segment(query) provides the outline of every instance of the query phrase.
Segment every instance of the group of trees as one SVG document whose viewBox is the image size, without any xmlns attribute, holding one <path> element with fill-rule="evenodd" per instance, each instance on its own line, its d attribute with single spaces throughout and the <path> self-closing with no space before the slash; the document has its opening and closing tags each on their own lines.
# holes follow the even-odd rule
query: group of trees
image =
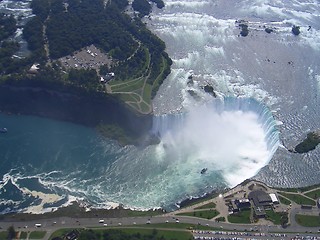
<svg viewBox="0 0 320 240">
<path fill-rule="evenodd" d="M 12 57 L 15 52 L 19 50 L 19 46 L 18 42 L 12 40 L 11 38 L 15 32 L 17 28 L 16 23 L 17 25 L 15 18 L 11 15 L 0 14 L 0 81 L 4 75 L 13 73 L 20 70 L 26 62 L 26 60 L 21 60 L 17 58 Z"/>
<path fill-rule="evenodd" d="M 32 84 L 37 82 L 49 88 L 59 86 L 73 86 L 91 91 L 104 91 L 103 87 L 100 83 L 96 70 L 84 69 L 79 70 L 73 69 L 63 72 L 60 66 L 55 64 L 47 65 L 48 61 L 45 51 L 45 44 L 48 44 L 50 61 L 71 54 L 83 47 L 93 44 L 109 54 L 113 60 L 112 68 L 104 67 L 102 72 L 112 71 L 116 73 L 116 79 L 123 80 L 148 76 L 148 83 L 152 85 L 157 78 L 157 84 L 153 90 L 153 96 L 162 82 L 170 72 L 171 60 L 165 52 L 165 43 L 145 27 L 146 26 L 139 17 L 132 18 L 123 11 L 128 5 L 128 0 L 109 1 L 97 0 L 33 0 L 31 6 L 35 16 L 26 23 L 23 32 L 23 36 L 28 43 L 28 47 L 31 52 L 29 57 L 22 59 L 15 59 L 11 56 L 20 48 L 17 43 L 9 41 L 2 41 L 0 47 L 0 80 L 5 79 L 12 84 Z M 0 15 L 0 39 L 13 34 L 16 29 L 16 22 L 13 16 Z M 28 75 L 28 70 L 33 63 L 40 63 L 40 69 L 36 75 Z M 159 7 L 163 6 L 162 0 L 152 0 Z M 27 83 L 18 83 L 18 80 L 24 81 Z M 12 75 L 5 75 L 15 73 Z"/>
<path fill-rule="evenodd" d="M 0 12 L 0 41 L 2 41 L 12 35 L 16 30 L 17 29 L 16 22 L 15 18 L 12 15 L 8 16 L 2 13 L 2 15 Z"/>
<path fill-rule="evenodd" d="M 134 0 L 132 4 L 132 6 L 134 10 L 139 12 L 139 17 L 143 17 L 144 16 L 149 15 L 152 9 L 151 5 L 150 4 L 147 0 Z"/>
<path fill-rule="evenodd" d="M 139 12 L 139 17 L 143 17 L 150 14 L 152 9 L 152 7 L 148 0 L 134 0 L 132 4 L 133 9 L 138 12 Z M 159 9 L 160 7 L 160 9 L 164 7 L 164 2 L 161 0 L 151 0 L 151 2 L 154 2 Z"/>
<path fill-rule="evenodd" d="M 38 16 L 28 23 L 25 30 L 25 36 L 32 50 L 34 50 L 34 45 L 43 45 L 42 33 L 42 26 L 46 23 L 46 30 L 51 58 L 58 58 L 69 54 L 86 46 L 93 44 L 97 45 L 116 59 L 123 60 L 132 54 L 137 47 L 137 42 L 133 39 L 128 30 L 131 24 L 131 19 L 120 11 L 129 3 L 126 1 L 110 1 L 105 7 L 103 0 L 86 1 L 74 0 L 69 0 L 67 8 L 62 0 L 34 0 L 31 5 L 34 13 Z M 49 10 L 46 9 L 49 4 Z"/>
</svg>

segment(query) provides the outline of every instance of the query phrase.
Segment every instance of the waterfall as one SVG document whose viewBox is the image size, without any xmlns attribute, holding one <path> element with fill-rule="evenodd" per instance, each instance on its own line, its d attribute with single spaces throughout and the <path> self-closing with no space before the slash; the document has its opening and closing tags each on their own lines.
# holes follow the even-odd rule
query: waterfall
<svg viewBox="0 0 320 240">
<path fill-rule="evenodd" d="M 215 99 L 201 107 L 195 108 L 185 112 L 176 114 L 167 114 L 159 116 L 154 116 L 153 123 L 152 133 L 160 135 L 161 140 L 165 142 L 170 134 L 170 145 L 173 142 L 179 142 L 174 145 L 179 147 L 189 141 L 196 142 L 199 138 L 202 144 L 192 144 L 197 146 L 203 153 L 202 145 L 207 137 L 210 146 L 205 146 L 207 151 L 214 148 L 215 145 L 219 145 L 219 139 L 215 139 L 210 135 L 215 135 L 216 138 L 225 138 L 226 143 L 229 144 L 228 137 L 232 140 L 229 151 L 236 151 L 240 152 L 238 158 L 246 159 L 251 158 L 255 161 L 260 163 L 259 167 L 268 163 L 271 158 L 279 146 L 279 134 L 276 123 L 268 107 L 252 98 L 237 98 L 229 97 L 222 99 Z M 267 154 L 259 153 L 260 147 L 255 147 L 255 140 L 250 139 L 255 132 L 258 125 L 260 133 L 261 132 Z M 236 146 L 236 142 L 241 144 L 247 141 L 251 143 L 240 147 Z M 244 121 L 239 125 L 233 126 L 234 121 L 239 122 Z M 254 132 L 247 137 L 244 132 Z M 236 132 L 239 127 L 244 129 L 240 129 L 241 135 Z M 191 125 L 189 119 L 196 118 Z M 231 129 L 235 129 L 234 133 L 228 127 L 229 123 Z M 250 151 L 256 151 L 253 155 Z M 223 156 L 217 156 L 223 160 Z M 211 158 L 208 153 L 206 157 Z M 198 125 L 194 129 L 194 125 Z M 207 119 L 211 117 L 212 115 L 212 119 Z M 238 162 L 237 159 L 234 163 Z"/>
</svg>

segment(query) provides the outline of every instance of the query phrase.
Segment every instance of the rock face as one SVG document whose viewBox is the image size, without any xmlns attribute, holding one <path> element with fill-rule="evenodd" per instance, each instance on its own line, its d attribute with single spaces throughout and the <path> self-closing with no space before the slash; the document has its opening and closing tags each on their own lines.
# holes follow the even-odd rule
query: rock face
<svg viewBox="0 0 320 240">
<path fill-rule="evenodd" d="M 115 124 L 119 126 L 132 136 L 139 138 L 148 132 L 152 125 L 152 115 L 139 115 L 133 112 L 115 98 L 105 95 L 93 95 L 88 93 L 64 92 L 54 91 L 39 87 L 19 87 L 4 85 L 0 85 L 0 110 L 6 112 L 17 114 L 24 114 L 33 115 L 82 124 L 91 127 L 95 127 L 99 124 Z"/>
</svg>

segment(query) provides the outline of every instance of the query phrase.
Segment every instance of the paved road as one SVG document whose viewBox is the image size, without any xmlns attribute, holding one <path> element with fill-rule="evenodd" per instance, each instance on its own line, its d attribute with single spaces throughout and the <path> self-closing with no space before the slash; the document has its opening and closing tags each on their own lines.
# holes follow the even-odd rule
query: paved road
<svg viewBox="0 0 320 240">
<path fill-rule="evenodd" d="M 179 223 L 176 223 L 176 217 L 162 216 L 155 216 L 151 217 L 136 217 L 114 218 L 102 218 L 105 223 L 99 223 L 100 218 L 76 218 L 62 217 L 36 221 L 20 222 L 6 222 L 4 221 L 0 222 L 0 226 L 5 230 L 12 225 L 18 230 L 30 231 L 39 230 L 41 229 L 48 232 L 45 239 L 48 239 L 52 232 L 58 229 L 65 228 L 87 228 L 100 226 L 105 228 L 104 224 L 111 226 L 131 226 L 145 224 L 149 221 L 152 223 L 165 223 L 166 221 L 177 224 L 181 223 L 200 224 L 218 228 L 222 230 L 243 231 L 255 231 L 267 233 L 269 232 L 287 233 L 291 232 L 295 233 L 300 232 L 300 233 L 311 232 L 317 235 L 318 228 L 307 228 L 296 225 L 290 226 L 286 228 L 282 228 L 281 226 L 263 225 L 232 224 L 224 223 L 218 223 L 214 221 L 184 216 L 178 216 Z M 35 223 L 40 223 L 42 227 L 36 228 Z"/>
</svg>

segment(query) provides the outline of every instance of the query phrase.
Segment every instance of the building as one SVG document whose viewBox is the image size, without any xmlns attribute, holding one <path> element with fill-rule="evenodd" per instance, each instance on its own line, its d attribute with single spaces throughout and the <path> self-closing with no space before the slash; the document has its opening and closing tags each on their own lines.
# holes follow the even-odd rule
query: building
<svg viewBox="0 0 320 240">
<path fill-rule="evenodd" d="M 30 68 L 28 71 L 28 73 L 33 74 L 37 74 L 40 68 L 40 64 L 34 63 Z"/>
<path fill-rule="evenodd" d="M 257 190 L 250 192 L 248 196 L 249 200 L 250 200 L 253 202 L 254 206 L 253 205 L 254 211 L 254 215 L 258 218 L 264 218 L 266 215 L 265 209 L 268 208 L 270 208 L 273 204 L 273 202 L 269 194 L 262 190 Z"/>
<path fill-rule="evenodd" d="M 279 204 L 279 200 L 276 194 L 274 193 L 273 193 L 269 194 L 269 195 L 271 199 L 273 204 Z"/>
<path fill-rule="evenodd" d="M 108 73 L 107 73 L 104 78 L 105 81 L 107 82 L 114 78 L 115 76 L 116 75 L 112 72 Z"/>
<path fill-rule="evenodd" d="M 244 199 L 239 199 L 235 200 L 235 203 L 239 209 L 243 209 L 250 208 L 251 206 L 250 200 L 246 198 L 242 198 Z"/>
<path fill-rule="evenodd" d="M 255 205 L 254 210 L 254 215 L 259 218 L 263 218 L 266 217 L 266 213 L 264 207 L 256 207 Z"/>
<path fill-rule="evenodd" d="M 232 208 L 232 213 L 239 212 L 239 209 L 235 201 L 237 200 L 231 200 L 231 207 L 232 205 L 231 210 Z"/>
<path fill-rule="evenodd" d="M 251 192 L 250 192 L 248 196 L 249 200 L 252 200 L 255 206 L 258 207 L 262 207 L 271 206 L 273 203 L 271 198 L 269 194 L 268 194 L 264 191 L 260 190 L 256 190 Z"/>
</svg>

